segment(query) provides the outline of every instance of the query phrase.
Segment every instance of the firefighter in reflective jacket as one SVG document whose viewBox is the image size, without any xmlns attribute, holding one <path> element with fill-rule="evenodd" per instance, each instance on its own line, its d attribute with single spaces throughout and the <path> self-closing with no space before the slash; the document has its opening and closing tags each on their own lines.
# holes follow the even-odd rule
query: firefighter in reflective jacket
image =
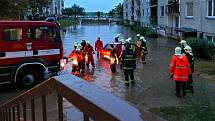
<svg viewBox="0 0 215 121">
<path fill-rule="evenodd" d="M 133 52 L 130 48 L 131 48 L 131 44 L 130 43 L 126 43 L 126 47 L 122 54 L 122 69 L 124 70 L 125 80 L 125 85 L 128 86 L 129 86 L 129 75 L 130 77 L 131 83 L 133 84 L 135 83 L 134 78 L 134 65 L 136 64 L 136 60 Z"/>
<path fill-rule="evenodd" d="M 97 56 L 99 56 L 100 55 L 103 48 L 103 43 L 100 39 L 100 37 L 98 37 L 95 43 L 95 51 L 97 51 Z"/>
<path fill-rule="evenodd" d="M 146 43 L 146 41 L 144 37 L 140 37 L 139 39 L 139 36 L 137 42 L 136 40 L 135 51 L 135 56 L 138 57 L 136 58 L 141 57 L 141 62 L 144 64 L 146 64 L 146 59 L 145 59 L 147 54 L 148 54 Z"/>
<path fill-rule="evenodd" d="M 182 54 L 181 53 L 181 49 L 180 47 L 176 47 L 175 49 L 175 53 L 172 57 L 170 65 L 170 69 L 171 79 L 172 77 L 174 81 L 175 79 L 176 85 L 176 95 L 177 97 L 181 97 L 181 88 L 182 88 L 182 92 L 183 94 L 182 96 L 187 96 L 186 95 L 186 84 L 188 80 L 188 75 L 190 75 L 191 74 L 190 65 L 186 56 Z"/>
<path fill-rule="evenodd" d="M 72 73 L 73 75 L 80 76 L 80 73 L 81 61 L 83 58 L 79 49 L 78 50 L 78 46 L 76 43 L 74 46 L 74 50 L 72 51 L 68 57 L 69 61 L 72 61 Z"/>
<path fill-rule="evenodd" d="M 122 42 L 119 41 L 119 38 L 120 34 L 117 34 L 115 38 L 114 42 L 116 45 L 116 53 L 119 63 L 121 63 L 122 51 L 123 45 L 122 47 Z"/>
<path fill-rule="evenodd" d="M 84 48 L 84 53 L 86 65 L 89 66 L 90 62 L 93 67 L 94 68 L 95 67 L 93 53 L 94 53 L 94 49 L 93 48 L 90 44 L 88 40 L 86 43 L 87 43 L 85 47 Z"/>
<path fill-rule="evenodd" d="M 185 54 L 187 58 L 190 65 L 191 73 L 188 77 L 187 87 L 188 91 L 189 89 L 192 94 L 194 92 L 193 87 L 193 83 L 192 74 L 194 71 L 194 57 L 193 56 L 191 47 L 187 45 L 184 49 L 186 54 Z"/>
</svg>

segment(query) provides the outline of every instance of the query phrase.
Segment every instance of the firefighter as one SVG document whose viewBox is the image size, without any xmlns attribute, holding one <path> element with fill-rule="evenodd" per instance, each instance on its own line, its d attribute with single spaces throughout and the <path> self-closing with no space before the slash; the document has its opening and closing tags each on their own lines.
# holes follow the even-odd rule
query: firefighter
<svg viewBox="0 0 215 121">
<path fill-rule="evenodd" d="M 186 56 L 190 65 L 191 73 L 188 77 L 187 87 L 188 91 L 189 89 L 192 94 L 194 92 L 193 87 L 193 82 L 192 75 L 194 71 L 194 58 L 191 50 L 192 50 L 190 46 L 187 45 L 184 49 L 186 54 Z"/>
<path fill-rule="evenodd" d="M 112 73 L 116 73 L 116 64 L 120 63 L 118 61 L 117 53 L 116 55 L 116 50 L 114 48 L 113 44 L 109 44 L 110 48 L 110 68 L 112 72 Z"/>
<path fill-rule="evenodd" d="M 84 49 L 86 45 L 86 40 L 82 40 L 81 44 L 81 48 L 82 56 L 85 57 L 84 53 Z M 85 58 L 83 58 L 82 62 L 81 60 L 82 70 L 86 69 L 85 68 Z"/>
<path fill-rule="evenodd" d="M 97 56 L 100 56 L 101 54 L 101 52 L 103 48 L 103 43 L 100 39 L 100 37 L 98 37 L 95 43 L 95 51 L 97 51 Z"/>
<path fill-rule="evenodd" d="M 82 40 L 81 44 L 82 46 L 82 50 L 84 50 L 84 46 L 85 47 L 87 43 L 86 44 L 86 40 Z"/>
<path fill-rule="evenodd" d="M 95 67 L 94 58 L 93 56 L 94 50 L 93 48 L 90 44 L 88 40 L 86 43 L 86 46 L 84 48 L 84 53 L 86 65 L 89 66 L 90 62 L 92 66 L 94 68 Z"/>
<path fill-rule="evenodd" d="M 72 61 L 72 74 L 78 76 L 80 76 L 80 70 L 81 62 L 81 58 L 82 58 L 80 54 L 81 54 L 78 48 L 78 44 L 76 42 L 74 45 L 74 49 L 70 54 L 68 57 L 69 61 Z"/>
<path fill-rule="evenodd" d="M 134 65 L 136 64 L 136 60 L 133 52 L 130 48 L 131 48 L 131 44 L 129 43 L 124 44 L 126 45 L 126 47 L 122 54 L 122 67 L 124 71 L 125 79 L 125 85 L 128 86 L 129 86 L 129 76 L 132 84 L 134 84 L 135 83 L 134 78 Z"/>
<path fill-rule="evenodd" d="M 138 34 L 135 36 L 137 37 L 137 41 L 139 41 L 141 36 L 142 35 Z"/>
<path fill-rule="evenodd" d="M 114 43 L 115 42 L 119 42 L 119 38 L 120 34 L 117 34 L 115 37 Z"/>
<path fill-rule="evenodd" d="M 146 64 L 146 56 L 148 53 L 146 43 L 146 39 L 144 37 L 140 37 L 137 41 L 135 47 L 135 56 L 137 57 L 141 57 L 141 62 L 144 64 Z"/>
<path fill-rule="evenodd" d="M 188 61 L 186 56 L 183 54 L 181 54 L 181 49 L 180 47 L 176 47 L 175 49 L 175 53 L 172 57 L 170 65 L 170 75 L 171 75 L 170 77 L 175 81 L 176 85 L 176 94 L 175 94 L 177 97 L 186 96 L 186 84 L 188 80 L 188 75 L 190 75 L 191 74 L 190 65 Z M 182 89 L 182 96 L 181 93 L 181 87 Z"/>
<path fill-rule="evenodd" d="M 181 40 L 180 42 L 182 50 L 182 54 L 186 54 L 185 50 L 183 49 L 187 46 L 189 46 L 185 40 Z M 192 47 L 191 50 L 192 52 Z"/>
<path fill-rule="evenodd" d="M 117 34 L 115 38 L 114 44 L 115 42 L 116 46 L 116 54 L 118 58 L 120 64 L 121 61 L 122 51 L 122 42 L 119 41 L 119 38 L 120 34 Z"/>
</svg>

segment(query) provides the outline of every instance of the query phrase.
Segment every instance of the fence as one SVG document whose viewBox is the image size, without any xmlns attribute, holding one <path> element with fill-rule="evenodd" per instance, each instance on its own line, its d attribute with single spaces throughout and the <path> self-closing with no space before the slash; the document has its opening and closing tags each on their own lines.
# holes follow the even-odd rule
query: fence
<svg viewBox="0 0 215 121">
<path fill-rule="evenodd" d="M 135 108 L 130 105 L 126 102 L 99 88 L 94 85 L 87 82 L 79 78 L 72 75 L 64 75 L 56 77 L 50 79 L 22 94 L 8 102 L 0 106 L 0 121 L 26 121 L 29 116 L 31 121 L 36 121 L 35 108 L 39 105 L 35 105 L 35 100 L 40 99 L 42 107 L 41 108 L 41 116 L 43 121 L 47 121 L 48 117 L 47 108 L 47 96 L 53 93 L 57 93 L 57 117 L 59 118 L 54 120 L 65 121 L 63 110 L 64 111 L 63 105 L 63 101 L 64 97 L 67 100 L 82 112 L 84 121 L 88 121 L 91 119 L 97 121 L 142 121 L 140 112 Z M 27 101 L 31 101 L 29 107 L 27 107 L 31 109 L 26 110 L 27 105 L 26 104 Z M 31 111 L 29 115 L 27 115 L 27 111 Z M 56 114 L 50 115 L 55 116 Z"/>
</svg>

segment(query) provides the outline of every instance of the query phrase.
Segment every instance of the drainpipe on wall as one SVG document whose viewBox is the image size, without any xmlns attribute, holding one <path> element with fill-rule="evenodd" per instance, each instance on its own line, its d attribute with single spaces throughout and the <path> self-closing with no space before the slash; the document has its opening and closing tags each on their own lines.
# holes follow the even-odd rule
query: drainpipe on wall
<svg viewBox="0 0 215 121">
<path fill-rule="evenodd" d="M 203 2 L 205 2 L 205 0 L 200 0 L 200 6 L 201 10 L 200 8 L 201 11 L 200 16 L 201 14 L 200 23 L 200 36 L 199 34 L 200 38 L 204 38 L 203 35 L 202 24 L 203 20 L 201 19 L 203 19 L 202 8 Z"/>
</svg>

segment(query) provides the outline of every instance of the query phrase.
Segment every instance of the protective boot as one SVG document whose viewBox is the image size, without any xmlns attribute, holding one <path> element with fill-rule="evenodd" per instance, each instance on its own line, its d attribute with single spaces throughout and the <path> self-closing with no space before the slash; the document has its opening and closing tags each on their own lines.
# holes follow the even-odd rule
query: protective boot
<svg viewBox="0 0 215 121">
<path fill-rule="evenodd" d="M 132 82 L 130 83 L 135 84 L 135 81 L 133 80 L 130 81 Z"/>
<path fill-rule="evenodd" d="M 129 86 L 129 81 L 125 81 L 125 86 Z"/>
</svg>

